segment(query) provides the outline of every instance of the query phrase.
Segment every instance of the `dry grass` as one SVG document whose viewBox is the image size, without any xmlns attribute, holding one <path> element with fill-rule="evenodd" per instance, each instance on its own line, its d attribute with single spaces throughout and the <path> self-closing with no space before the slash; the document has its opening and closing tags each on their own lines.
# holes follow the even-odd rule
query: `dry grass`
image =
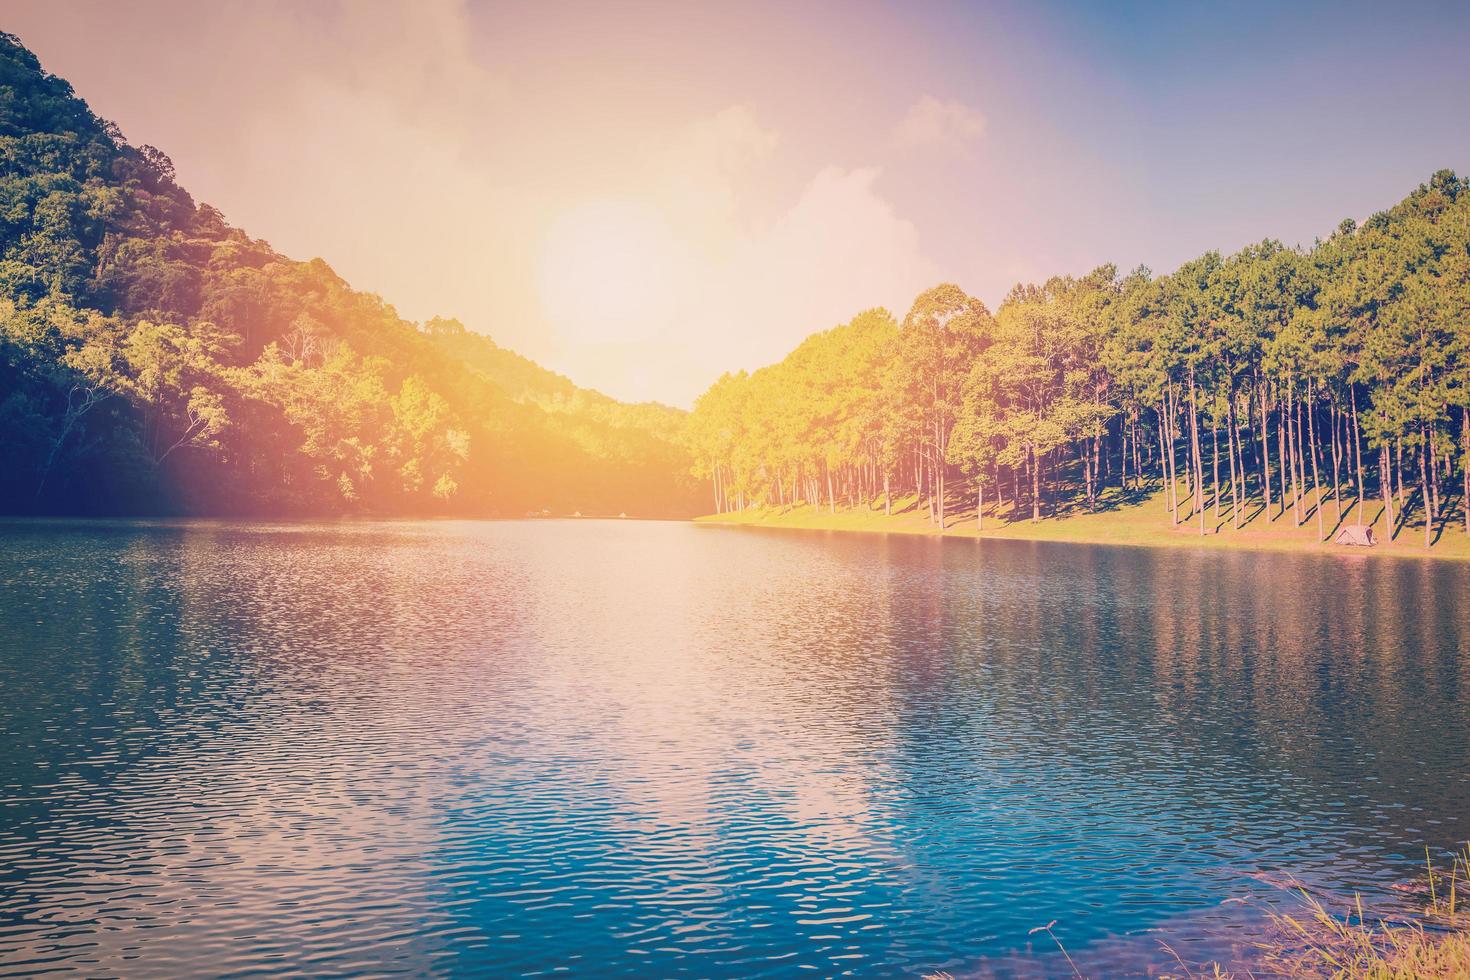
<svg viewBox="0 0 1470 980">
<path fill-rule="evenodd" d="M 1281 514 L 1279 504 L 1268 511 L 1253 505 L 1245 516 L 1242 529 L 1235 529 L 1227 507 L 1217 522 L 1210 507 L 1204 535 L 1186 505 L 1181 511 L 1181 524 L 1173 525 L 1160 493 L 1123 497 L 1114 489 L 1102 497 L 1100 510 L 1094 514 L 1075 507 L 1058 517 L 1048 517 L 1036 523 L 1009 510 L 1001 517 L 988 508 L 983 531 L 978 531 L 972 503 L 948 515 L 944 537 L 1028 540 L 1157 547 L 1314 552 L 1355 558 L 1382 555 L 1470 560 L 1470 539 L 1458 517 L 1440 522 L 1433 547 L 1425 549 L 1421 524 L 1401 528 L 1395 538 L 1387 541 L 1378 505 L 1371 503 L 1363 516 L 1356 515 L 1355 500 L 1346 499 L 1341 523 L 1376 522 L 1380 543 L 1374 548 L 1350 548 L 1329 543 L 1338 522 L 1335 503 L 1329 498 L 1324 504 L 1323 540 L 1319 538 L 1314 517 L 1297 526 L 1289 509 Z M 698 518 L 700 523 L 796 529 L 935 536 L 941 533 L 912 495 L 896 500 L 890 517 L 879 504 L 835 510 L 808 505 L 762 508 Z"/>
<path fill-rule="evenodd" d="M 1166 944 L 1162 945 L 1175 959 L 1179 970 L 1159 974 L 1162 980 L 1252 980 L 1283 977 L 1319 980 L 1465 980 L 1470 977 L 1470 844 L 1453 858 L 1449 869 L 1436 869 L 1426 860 L 1427 873 L 1416 893 L 1416 903 L 1400 919 L 1369 921 L 1359 900 L 1342 914 L 1335 914 L 1304 887 L 1295 888 L 1303 907 L 1297 914 L 1270 913 L 1271 935 L 1256 944 L 1248 965 L 1229 970 L 1216 962 L 1192 969 Z M 1076 977 L 1087 976 L 1052 933 L 1050 924 L 1031 931 L 1049 933 L 1062 951 Z M 956 980 L 951 974 L 942 971 L 926 974 L 923 980 Z"/>
<path fill-rule="evenodd" d="M 1445 871 L 1428 864 L 1418 908 L 1396 921 L 1367 919 L 1360 901 L 1341 915 L 1332 913 L 1321 900 L 1299 887 L 1303 910 L 1295 914 L 1271 913 L 1274 935 L 1256 945 L 1258 954 L 1251 968 L 1231 974 L 1214 964 L 1194 972 L 1181 963 L 1183 977 L 1270 977 L 1323 978 L 1327 980 L 1445 980 L 1470 977 L 1470 881 L 1470 844 Z"/>
<path fill-rule="evenodd" d="M 1312 925 L 1326 932 L 1313 939 L 1310 952 L 1297 954 L 1283 963 L 1283 969 L 1271 971 L 1293 977 L 1319 977 L 1346 980 L 1435 980 L 1470 977 L 1470 940 L 1462 933 L 1431 933 L 1418 923 L 1400 927 L 1330 927 L 1322 920 L 1330 917 L 1314 912 Z"/>
</svg>

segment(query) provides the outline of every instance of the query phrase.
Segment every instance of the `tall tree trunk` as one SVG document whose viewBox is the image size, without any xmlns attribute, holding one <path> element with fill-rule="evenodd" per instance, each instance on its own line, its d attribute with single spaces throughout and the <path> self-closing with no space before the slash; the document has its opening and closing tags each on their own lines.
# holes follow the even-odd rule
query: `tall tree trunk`
<svg viewBox="0 0 1470 980">
<path fill-rule="evenodd" d="M 1313 486 L 1317 527 L 1319 540 L 1324 539 L 1322 494 L 1320 485 L 1314 419 L 1312 410 L 1311 387 L 1309 382 L 1306 416 L 1312 469 Z"/>
<path fill-rule="evenodd" d="M 1161 450 L 1167 458 L 1167 469 L 1174 524 L 1180 523 L 1180 507 L 1176 451 L 1177 443 L 1174 426 L 1172 399 L 1166 387 L 1164 399 L 1165 408 L 1161 417 L 1163 421 L 1166 439 L 1161 445 Z"/>
<path fill-rule="evenodd" d="M 1171 385 L 1170 394 L 1170 409 L 1171 457 L 1175 450 L 1182 435 L 1179 418 L 1181 409 L 1179 402 L 1179 396 L 1174 393 Z M 1184 448 L 1186 457 L 1184 471 L 1184 495 L 1191 503 L 1191 510 L 1188 516 L 1193 516 L 1193 505 L 1195 501 L 1193 482 L 1194 474 L 1194 467 L 1189 445 L 1186 441 Z M 1175 466 L 1177 471 L 1177 460 L 1171 459 L 1171 464 Z"/>
<path fill-rule="evenodd" d="M 1298 477 L 1298 451 L 1299 433 L 1297 427 L 1297 404 L 1291 384 L 1289 375 L 1284 399 L 1281 428 L 1284 437 L 1283 450 L 1283 458 L 1290 473 L 1291 482 L 1290 491 L 1294 526 L 1299 527 L 1302 523 L 1300 507 L 1301 501 L 1301 492 Z M 1285 495 L 1285 484 L 1282 491 Z"/>
<path fill-rule="evenodd" d="M 1232 525 L 1238 531 L 1241 526 L 1241 478 L 1243 474 L 1243 460 L 1240 468 L 1236 467 L 1239 449 L 1238 428 L 1236 421 L 1235 393 L 1232 389 L 1227 404 L 1226 430 L 1227 434 L 1227 452 L 1229 460 L 1229 474 L 1231 489 Z"/>
<path fill-rule="evenodd" d="M 1380 488 L 1383 500 L 1388 540 L 1392 541 L 1396 534 L 1396 524 L 1393 507 L 1392 496 L 1393 486 L 1390 455 L 1388 443 L 1386 439 L 1380 449 Z"/>
<path fill-rule="evenodd" d="M 1189 372 L 1190 422 L 1191 450 L 1194 473 L 1194 485 L 1193 499 L 1195 508 L 1198 512 L 1199 533 L 1202 537 L 1205 533 L 1206 512 L 1203 497 L 1203 470 L 1199 434 L 1198 408 L 1193 364 Z"/>
<path fill-rule="evenodd" d="M 1083 469 L 1085 497 L 1091 511 L 1092 497 L 1092 486 L 1093 478 L 1090 458 L 1085 441 L 1079 449 L 1079 458 Z"/>
<path fill-rule="evenodd" d="M 1426 424 L 1427 436 L 1427 443 L 1430 451 L 1428 468 L 1429 480 L 1430 500 L 1432 511 L 1437 519 L 1441 511 L 1440 506 L 1439 474 L 1436 464 L 1438 460 L 1436 426 Z"/>
<path fill-rule="evenodd" d="M 1419 454 L 1421 493 L 1425 515 L 1424 520 L 1424 541 L 1426 549 L 1430 548 L 1432 543 L 1432 530 L 1434 518 L 1434 513 L 1430 495 L 1429 479 L 1427 458 L 1429 453 L 1429 443 L 1427 430 L 1425 426 L 1425 438 Z"/>
<path fill-rule="evenodd" d="M 1120 489 L 1124 491 L 1128 490 L 1128 441 L 1132 422 L 1120 423 Z"/>
<path fill-rule="evenodd" d="M 1032 518 L 1033 523 L 1039 521 L 1040 515 L 1040 487 L 1039 470 L 1040 460 L 1032 447 L 1028 452 L 1028 456 L 1032 486 L 1031 498 Z"/>
<path fill-rule="evenodd" d="M 1283 402 L 1278 423 L 1278 439 L 1280 486 L 1280 509 L 1279 516 L 1284 517 L 1286 512 L 1287 500 L 1289 495 L 1288 482 L 1288 472 L 1292 470 L 1288 442 L 1290 429 L 1289 408 L 1287 404 Z"/>
<path fill-rule="evenodd" d="M 1296 498 L 1296 513 L 1298 517 L 1298 526 L 1305 523 L 1306 517 L 1306 443 L 1303 433 L 1304 402 L 1293 390 L 1292 412 L 1293 430 L 1293 487 Z"/>
<path fill-rule="evenodd" d="M 1259 395 L 1261 418 L 1260 422 L 1259 441 L 1261 450 L 1262 493 L 1266 517 L 1270 521 L 1271 495 L 1271 473 L 1269 455 L 1269 444 L 1267 428 L 1267 400 L 1264 386 L 1257 375 L 1256 386 Z"/>
<path fill-rule="evenodd" d="M 1331 444 L 1333 463 L 1333 483 L 1332 490 L 1335 507 L 1336 524 L 1340 525 L 1342 520 L 1339 442 L 1339 412 L 1334 401 L 1329 404 L 1330 414 L 1332 439 Z"/>
<path fill-rule="evenodd" d="M 1103 436 L 1101 428 L 1095 424 L 1092 446 L 1092 464 L 1094 478 L 1092 492 L 1089 502 L 1089 510 L 1096 511 L 1097 497 L 1103 488 L 1103 481 L 1110 475 L 1106 454 L 1102 452 Z"/>
<path fill-rule="evenodd" d="M 1218 426 L 1217 420 L 1212 420 L 1212 500 L 1214 512 L 1214 519 L 1217 530 L 1221 522 L 1221 495 L 1220 480 Z"/>
<path fill-rule="evenodd" d="M 1247 445 L 1243 434 L 1238 414 L 1235 421 L 1235 436 L 1240 484 L 1241 526 L 1243 527 L 1247 519 L 1246 511 L 1249 506 L 1250 489 L 1249 484 L 1249 474 L 1247 468 L 1246 452 L 1250 451 L 1254 460 L 1255 453 L 1253 444 Z M 1250 408 L 1250 404 L 1247 398 L 1245 405 L 1248 415 Z"/>
<path fill-rule="evenodd" d="M 1134 480 L 1136 489 L 1143 490 L 1145 481 L 1141 463 L 1138 427 L 1136 421 L 1130 424 L 1131 433 L 1132 455 L 1134 466 Z"/>
<path fill-rule="evenodd" d="M 1171 479 L 1175 482 L 1175 523 L 1180 523 L 1179 510 L 1180 512 L 1179 491 L 1177 485 L 1179 470 L 1177 464 L 1177 450 L 1180 437 L 1179 428 L 1179 405 L 1171 384 L 1168 391 L 1169 409 L 1169 416 L 1168 420 L 1170 464 Z M 1186 459 L 1184 489 L 1185 497 L 1190 499 L 1191 490 L 1189 484 L 1192 477 L 1192 467 Z"/>
<path fill-rule="evenodd" d="M 1357 508 L 1359 523 L 1363 523 L 1363 512 L 1366 506 L 1365 480 L 1363 468 L 1361 434 L 1359 426 L 1355 385 L 1350 385 L 1350 391 L 1353 446 L 1356 463 L 1357 487 Z"/>
<path fill-rule="evenodd" d="M 921 500 L 925 509 L 926 519 L 932 524 L 936 521 L 935 502 L 934 475 L 930 453 L 928 449 L 922 446 L 918 449 L 919 457 L 919 463 L 923 488 Z"/>
<path fill-rule="evenodd" d="M 981 473 L 977 473 L 976 481 L 977 521 L 977 532 L 983 532 L 983 509 L 984 505 L 983 486 L 983 477 Z"/>
<path fill-rule="evenodd" d="M 1179 506 L 1177 478 L 1173 445 L 1173 434 L 1167 410 L 1160 414 L 1161 436 L 1160 442 L 1161 450 L 1161 470 L 1165 471 L 1165 479 L 1167 486 L 1166 502 L 1171 514 L 1171 523 L 1176 526 L 1179 522 Z"/>
<path fill-rule="evenodd" d="M 934 424 L 935 442 L 934 465 L 936 477 L 938 526 L 942 532 L 945 528 L 945 443 L 942 427 L 942 423 L 937 417 Z"/>
<path fill-rule="evenodd" d="M 1405 501 L 1404 480 L 1403 441 L 1401 435 L 1395 439 L 1393 454 L 1393 469 L 1396 500 L 1401 521 L 1407 522 Z"/>
<path fill-rule="evenodd" d="M 1462 508 L 1465 526 L 1466 534 L 1470 536 L 1470 404 L 1461 408 L 1462 415 L 1461 434 L 1463 450 L 1461 459 L 1462 481 Z"/>
<path fill-rule="evenodd" d="M 925 497 L 924 476 L 924 461 L 921 449 L 917 446 L 914 451 L 914 460 L 916 507 L 927 507 L 927 502 Z"/>
<path fill-rule="evenodd" d="M 1143 476 L 1140 466 L 1137 420 L 1130 418 L 1128 427 L 1132 452 L 1133 474 L 1135 488 L 1142 489 L 1143 483 Z"/>
<path fill-rule="evenodd" d="M 1248 481 L 1238 413 L 1239 393 L 1232 378 L 1232 387 L 1228 404 L 1227 419 L 1230 432 L 1230 439 L 1232 462 L 1232 504 L 1235 512 L 1234 527 L 1238 530 L 1241 526 L 1242 513 L 1249 496 Z"/>
</svg>

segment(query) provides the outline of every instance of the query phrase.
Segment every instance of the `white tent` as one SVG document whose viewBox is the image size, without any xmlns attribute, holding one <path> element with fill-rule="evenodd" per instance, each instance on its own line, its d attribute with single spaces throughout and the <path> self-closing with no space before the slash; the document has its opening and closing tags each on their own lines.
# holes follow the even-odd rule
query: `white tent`
<svg viewBox="0 0 1470 980">
<path fill-rule="evenodd" d="M 1372 526 L 1360 524 L 1350 524 L 1342 527 L 1334 539 L 1335 543 L 1343 545 L 1372 547 L 1377 543 Z"/>
</svg>

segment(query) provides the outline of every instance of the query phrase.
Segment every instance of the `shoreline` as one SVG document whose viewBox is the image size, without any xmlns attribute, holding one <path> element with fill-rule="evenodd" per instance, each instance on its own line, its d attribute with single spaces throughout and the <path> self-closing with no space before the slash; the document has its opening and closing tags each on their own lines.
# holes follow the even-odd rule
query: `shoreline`
<svg viewBox="0 0 1470 980">
<path fill-rule="evenodd" d="M 1219 522 L 1209 513 L 1204 536 L 1198 532 L 1198 514 L 1173 527 L 1159 491 L 1130 499 L 1104 498 L 1097 512 L 1074 511 L 1036 521 L 986 514 L 983 531 L 977 530 L 973 507 L 948 516 L 943 531 L 929 520 L 913 496 L 895 501 L 894 513 L 886 516 L 881 506 L 839 508 L 834 512 L 824 506 L 803 505 L 755 509 L 693 518 L 699 525 L 915 536 L 944 539 L 1029 541 L 1137 547 L 1308 554 L 1344 557 L 1374 557 L 1470 561 L 1470 539 L 1458 523 L 1442 523 L 1432 548 L 1424 547 L 1422 525 L 1402 527 L 1393 541 L 1381 540 L 1382 521 L 1375 523 L 1381 541 L 1371 548 L 1332 544 L 1336 527 L 1353 523 L 1354 501 L 1347 501 L 1340 523 L 1329 499 L 1323 514 L 1324 541 L 1317 537 L 1315 516 L 1309 516 L 1300 527 L 1293 527 L 1290 509 L 1283 516 L 1257 509 L 1238 531 L 1233 527 L 1227 508 Z M 1367 501 L 1367 517 L 1376 517 L 1374 501 Z"/>
</svg>

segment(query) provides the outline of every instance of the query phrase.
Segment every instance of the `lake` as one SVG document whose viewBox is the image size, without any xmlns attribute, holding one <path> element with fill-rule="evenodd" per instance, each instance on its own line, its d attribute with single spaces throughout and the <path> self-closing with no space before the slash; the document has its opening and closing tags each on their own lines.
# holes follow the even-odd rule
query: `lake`
<svg viewBox="0 0 1470 980">
<path fill-rule="evenodd" d="M 1388 903 L 1425 858 L 1470 837 L 1470 565 L 1445 562 L 780 532 L 631 521 L 334 523 L 0 522 L 0 973 L 157 976 L 272 972 L 734 977 L 1071 974 L 1042 925 L 1095 977 L 1170 967 L 1161 938 L 1191 961 L 1237 954 L 1292 877 L 1336 897 Z"/>
</svg>

